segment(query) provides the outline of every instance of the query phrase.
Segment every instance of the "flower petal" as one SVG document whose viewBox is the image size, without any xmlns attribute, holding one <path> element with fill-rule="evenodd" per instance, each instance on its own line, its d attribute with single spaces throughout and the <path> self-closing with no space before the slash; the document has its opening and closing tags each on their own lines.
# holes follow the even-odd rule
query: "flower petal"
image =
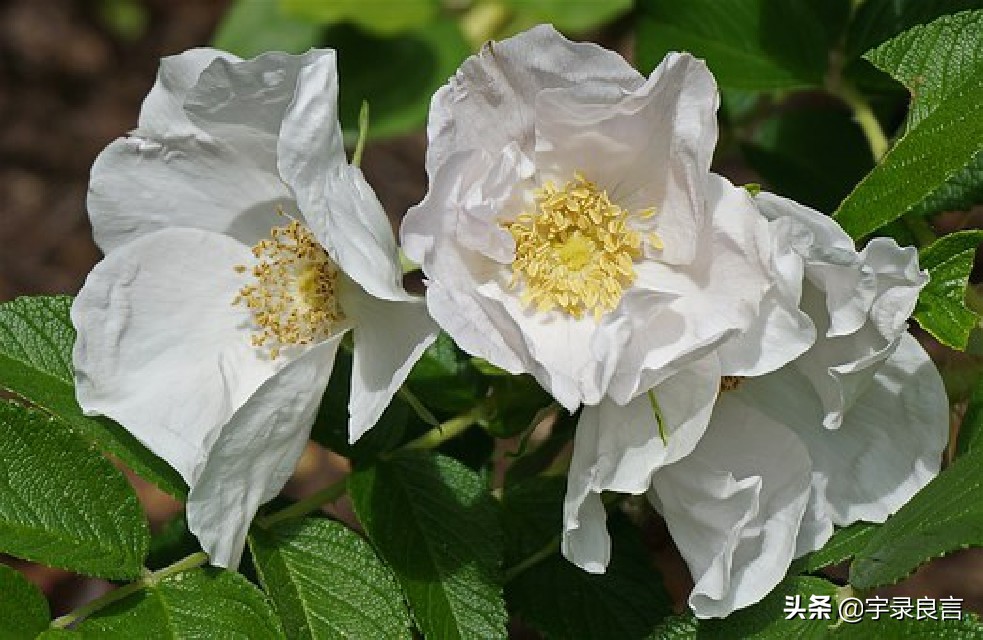
<svg viewBox="0 0 983 640">
<path fill-rule="evenodd" d="M 196 83 L 184 94 L 184 119 L 193 127 L 180 137 L 157 136 L 154 130 L 139 129 L 135 136 L 116 140 L 101 153 L 93 167 L 87 204 L 97 245 L 106 253 L 143 234 L 163 228 L 183 226 L 222 232 L 250 245 L 269 234 L 271 228 L 280 223 L 275 212 L 280 209 L 295 217 L 299 216 L 289 189 L 280 179 L 277 168 L 277 141 L 282 121 L 297 92 L 310 91 L 297 85 L 310 77 L 300 72 L 334 57 L 331 51 L 312 51 L 302 57 L 273 52 L 248 61 L 216 56 L 198 75 Z M 155 119 L 163 108 L 156 98 L 151 105 Z M 180 92 L 175 91 L 167 103 L 170 109 Z M 187 66 L 204 59 L 196 56 Z M 186 82 L 191 74 L 185 73 L 180 79 Z"/>
<path fill-rule="evenodd" d="M 605 525 L 606 514 L 601 503 L 601 493 L 607 490 L 641 495 L 649 488 L 652 476 L 657 470 L 686 456 L 694 449 L 707 426 L 720 383 L 719 366 L 715 357 L 711 356 L 694 363 L 651 390 L 653 398 L 640 396 L 624 407 L 605 399 L 598 406 L 584 406 L 575 436 L 573 456 L 568 474 L 568 486 L 564 506 L 563 552 L 566 557 L 589 572 L 598 573 L 605 571 L 610 555 L 610 544 Z M 656 411 L 656 405 L 661 413 L 661 423 Z"/>
<path fill-rule="evenodd" d="M 331 169 L 327 174 L 314 178 L 315 182 L 298 191 L 298 205 L 304 213 L 311 230 L 336 264 L 372 296 L 389 300 L 409 300 L 413 298 L 402 287 L 402 274 L 393 233 L 389 220 L 374 192 L 358 168 L 344 164 Z"/>
<path fill-rule="evenodd" d="M 948 440 L 948 402 L 940 375 L 915 338 L 906 333 L 901 337 L 899 346 L 874 376 L 872 383 L 847 413 L 840 428 L 832 431 L 821 427 L 823 410 L 806 379 L 794 369 L 788 368 L 759 380 L 750 380 L 738 391 L 770 415 L 792 429 L 807 446 L 833 522 L 842 526 L 860 520 L 882 522 L 938 473 L 942 452 Z"/>
<path fill-rule="evenodd" d="M 338 334 L 306 351 L 261 385 L 221 429 L 214 442 L 203 457 L 191 481 L 187 504 L 188 525 L 208 554 L 212 565 L 235 569 L 240 561 L 249 526 L 260 505 L 276 496 L 290 477 L 305 446 L 332 369 L 335 355 L 343 334 Z"/>
<path fill-rule="evenodd" d="M 376 423 L 420 356 L 435 340 L 439 330 L 429 314 L 423 299 L 417 298 L 403 303 L 378 299 L 359 290 L 352 284 L 342 297 L 341 305 L 354 324 L 354 348 L 349 409 L 350 414 L 349 435 L 352 444 Z"/>
<path fill-rule="evenodd" d="M 644 78 L 619 55 L 591 43 L 574 43 L 561 36 L 552 26 L 540 25 L 509 39 L 486 44 L 478 55 L 468 57 L 448 84 L 440 88 L 432 99 L 428 124 L 429 147 L 427 151 L 428 171 L 443 164 L 451 153 L 464 149 L 483 149 L 494 156 L 510 143 L 517 140 L 524 155 L 533 156 L 533 125 L 535 96 L 544 89 L 579 86 L 599 99 L 611 99 L 642 84 Z"/>
<path fill-rule="evenodd" d="M 709 426 L 693 453 L 655 473 L 649 497 L 663 515 L 676 544 L 690 568 L 695 584 L 688 603 L 698 617 L 721 617 L 760 600 L 782 580 L 796 551 L 796 536 L 810 496 L 810 460 L 805 448 L 794 434 L 727 392 L 719 398 Z"/>
<path fill-rule="evenodd" d="M 87 415 L 106 415 L 121 423 L 152 451 L 166 460 L 189 482 L 197 456 L 217 430 L 278 367 L 250 344 L 251 319 L 246 309 L 231 304 L 245 278 L 233 270 L 235 264 L 247 264 L 253 259 L 247 246 L 217 233 L 191 229 L 168 229 L 139 238 L 113 252 L 93 269 L 73 305 L 71 316 L 78 333 L 73 355 L 78 401 Z"/>
<path fill-rule="evenodd" d="M 699 232 L 707 223 L 709 215 L 704 198 L 711 157 L 717 138 L 716 108 L 719 100 L 715 82 L 705 64 L 689 55 L 672 53 L 667 56 L 642 86 L 615 99 L 602 103 L 580 86 L 542 91 L 536 99 L 536 166 L 544 176 L 562 183 L 571 179 L 577 170 L 608 191 L 614 203 L 633 211 L 655 207 L 659 214 L 647 220 L 635 220 L 634 225 L 647 231 L 657 231 L 665 244 L 658 259 L 674 264 L 685 264 L 694 260 Z"/>
<path fill-rule="evenodd" d="M 202 71 L 216 59 L 222 59 L 232 62 L 238 62 L 242 59 L 232 54 L 212 48 L 195 48 L 176 55 L 165 57 L 161 60 L 156 81 L 141 106 L 136 134 L 142 137 L 155 139 L 178 138 L 199 135 L 198 127 L 190 122 L 184 110 L 184 103 L 189 91 L 197 82 Z"/>
<path fill-rule="evenodd" d="M 608 392 L 616 402 L 625 403 L 689 363 L 702 357 L 754 323 L 763 297 L 772 286 L 767 225 L 753 206 L 746 191 L 735 187 L 721 177 L 711 174 L 708 184 L 707 205 L 713 216 L 711 229 L 704 233 L 694 262 L 684 266 L 666 264 L 653 260 L 637 264 L 638 281 L 624 297 L 621 306 L 601 322 L 600 333 L 619 329 L 627 334 Z M 673 298 L 667 303 L 653 297 L 653 291 Z M 663 308 L 652 307 L 661 301 Z"/>
</svg>

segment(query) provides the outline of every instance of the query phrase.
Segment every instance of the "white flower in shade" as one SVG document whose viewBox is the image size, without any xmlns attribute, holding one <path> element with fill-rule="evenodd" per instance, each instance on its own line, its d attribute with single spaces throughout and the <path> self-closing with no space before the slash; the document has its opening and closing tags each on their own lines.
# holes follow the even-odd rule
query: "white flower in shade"
<svg viewBox="0 0 983 640">
<path fill-rule="evenodd" d="M 708 415 L 722 375 L 744 375 L 779 366 L 807 348 L 812 337 L 800 327 L 769 327 L 788 354 L 776 364 L 762 361 L 760 345 L 748 340 L 723 353 L 717 347 L 752 328 L 771 287 L 767 223 L 757 214 L 749 194 L 708 171 L 716 137 L 717 86 L 705 65 L 687 54 L 672 54 L 646 79 L 616 54 L 595 45 L 571 43 L 550 27 L 541 26 L 499 43 L 491 43 L 464 63 L 454 77 L 436 93 L 431 104 L 427 166 L 430 184 L 426 199 L 408 212 L 400 231 L 405 252 L 421 265 L 427 280 L 427 303 L 433 317 L 463 349 L 513 373 L 530 372 L 568 411 L 609 398 L 622 405 L 678 375 L 687 378 L 686 413 Z M 706 422 L 693 421 L 691 434 L 667 434 L 670 441 L 694 443 Z M 662 443 L 651 408 L 648 436 Z"/>
<path fill-rule="evenodd" d="M 79 333 L 74 353 L 78 399 L 86 414 L 111 416 L 180 472 L 190 487 L 187 505 L 189 526 L 217 566 L 235 566 L 239 562 L 248 526 L 259 505 L 277 495 L 291 474 L 304 447 L 343 336 L 351 329 L 354 343 L 349 433 L 352 442 L 373 426 L 437 330 L 421 300 L 403 290 L 394 236 L 380 204 L 358 169 L 347 164 L 336 114 L 337 78 L 334 51 L 313 51 L 301 56 L 273 53 L 245 61 L 222 52 L 203 48 L 165 59 L 132 135 L 115 141 L 98 157 L 92 171 L 88 206 L 96 240 L 107 257 L 93 269 L 72 308 L 72 319 Z"/>
<path fill-rule="evenodd" d="M 936 474 L 948 435 L 948 403 L 940 376 L 926 353 L 905 328 L 927 275 L 918 271 L 916 250 L 899 248 L 892 239 L 874 239 L 858 254 L 851 239 L 829 217 L 783 198 L 763 193 L 755 198 L 775 237 L 773 259 L 781 291 L 797 300 L 816 330 L 817 341 L 805 354 L 769 375 L 726 379 L 705 433 L 689 454 L 656 469 L 625 435 L 603 472 L 615 481 L 599 484 L 605 488 L 646 478 L 648 497 L 663 517 L 692 574 L 696 585 L 688 601 L 699 617 L 719 617 L 760 600 L 783 579 L 793 559 L 824 545 L 834 528 L 861 520 L 883 522 Z M 608 561 L 609 545 L 600 498 L 589 491 L 586 499 L 571 490 L 566 505 L 564 552 L 575 562 L 591 570 L 602 570 Z M 591 443 L 583 443 L 584 422 L 630 434 L 644 430 L 644 409 L 629 404 L 634 416 L 607 403 L 585 410 L 578 430 L 571 479 L 590 473 Z M 673 418 L 664 406 L 665 421 L 671 429 Z"/>
</svg>

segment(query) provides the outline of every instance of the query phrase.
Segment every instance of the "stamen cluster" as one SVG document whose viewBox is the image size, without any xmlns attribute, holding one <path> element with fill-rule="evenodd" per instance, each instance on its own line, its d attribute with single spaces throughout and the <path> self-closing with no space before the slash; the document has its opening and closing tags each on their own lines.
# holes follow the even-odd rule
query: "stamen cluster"
<svg viewBox="0 0 983 640">
<path fill-rule="evenodd" d="M 634 261 L 641 256 L 643 235 L 629 226 L 630 212 L 611 202 L 606 192 L 577 172 L 574 179 L 559 189 L 550 181 L 533 194 L 539 210 L 536 214 L 525 212 L 503 226 L 514 237 L 516 248 L 510 288 L 522 284 L 521 301 L 542 313 L 557 308 L 579 319 L 588 311 L 597 319 L 616 307 L 624 291 L 636 278 Z M 662 248 L 661 239 L 653 232 L 644 237 L 656 248 Z M 636 213 L 643 219 L 656 213 L 653 208 Z"/>
<path fill-rule="evenodd" d="M 288 226 L 272 228 L 270 238 L 261 240 L 251 250 L 257 261 L 251 272 L 256 282 L 242 287 L 233 301 L 233 305 L 244 304 L 251 312 L 258 328 L 251 340 L 254 347 L 268 347 L 270 356 L 276 359 L 284 346 L 312 344 L 329 337 L 345 316 L 337 301 L 337 283 L 339 271 L 311 232 L 297 221 L 292 221 Z M 235 270 L 241 274 L 248 269 L 245 265 L 236 265 Z"/>
</svg>

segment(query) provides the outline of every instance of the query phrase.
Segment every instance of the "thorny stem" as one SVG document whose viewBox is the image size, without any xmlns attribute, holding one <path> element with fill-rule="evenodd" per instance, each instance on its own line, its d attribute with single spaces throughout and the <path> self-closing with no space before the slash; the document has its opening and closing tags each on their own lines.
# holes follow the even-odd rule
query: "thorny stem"
<svg viewBox="0 0 983 640">
<path fill-rule="evenodd" d="M 51 628 L 66 628 L 113 603 L 123 599 L 145 588 L 154 586 L 167 577 L 201 566 L 209 560 L 206 552 L 196 552 L 166 567 L 155 572 L 146 571 L 145 575 L 139 579 L 115 589 L 67 614 L 53 620 L 50 625 Z"/>
</svg>

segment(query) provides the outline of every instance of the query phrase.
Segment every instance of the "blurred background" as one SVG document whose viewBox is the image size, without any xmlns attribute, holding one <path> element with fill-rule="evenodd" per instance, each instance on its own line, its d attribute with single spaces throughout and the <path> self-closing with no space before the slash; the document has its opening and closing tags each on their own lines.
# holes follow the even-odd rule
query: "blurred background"
<svg viewBox="0 0 983 640">
<path fill-rule="evenodd" d="M 691 49 L 708 58 L 723 86 L 721 140 L 714 167 L 737 184 L 756 182 L 829 213 L 874 163 L 868 143 L 827 72 L 827 65 L 862 87 L 889 136 L 904 123 L 907 93 L 857 57 L 787 60 L 760 71 L 775 87 L 768 91 L 727 82 L 727 64 L 714 58 L 712 37 L 660 22 L 662 1 L 619 0 L 219 0 L 0 0 L 0 302 L 25 294 L 75 293 L 100 255 L 92 240 L 84 206 L 89 169 L 103 146 L 135 127 L 141 101 L 153 83 L 160 57 L 210 43 L 247 57 L 271 49 L 301 52 L 316 44 L 339 49 L 342 125 L 351 138 L 363 98 L 371 102 L 370 140 L 362 166 L 394 222 L 426 193 L 423 125 L 430 96 L 485 39 L 504 37 L 540 22 L 552 22 L 573 38 L 593 40 L 622 53 L 647 73 L 669 49 Z M 923 568 L 914 578 L 884 593 L 964 597 L 967 608 L 983 612 L 983 563 L 976 552 L 961 552 Z M 56 616 L 105 591 L 110 584 L 7 559 L 46 591 Z M 649 533 L 654 555 L 679 604 L 690 587 L 689 578 L 664 529 L 656 522 Z M 290 490 L 300 495 L 325 484 L 343 466 L 324 450 L 312 450 L 304 459 Z M 156 532 L 165 531 L 181 505 L 134 478 Z M 944 213 L 933 222 L 940 231 L 979 225 L 979 208 L 968 213 Z M 846 19 L 823 8 L 806 18 L 823 23 L 831 49 L 840 36 L 836 21 Z M 938 359 L 965 358 L 976 372 L 981 348 L 957 355 L 935 348 Z M 785 37 L 802 37 L 778 10 L 773 16 Z M 934 15 L 900 15 L 896 31 Z M 845 47 L 845 52 L 885 40 L 893 33 L 872 34 L 871 41 Z M 910 231 L 898 226 L 891 233 L 904 241 Z M 959 392 L 957 377 L 946 381 Z"/>
</svg>

